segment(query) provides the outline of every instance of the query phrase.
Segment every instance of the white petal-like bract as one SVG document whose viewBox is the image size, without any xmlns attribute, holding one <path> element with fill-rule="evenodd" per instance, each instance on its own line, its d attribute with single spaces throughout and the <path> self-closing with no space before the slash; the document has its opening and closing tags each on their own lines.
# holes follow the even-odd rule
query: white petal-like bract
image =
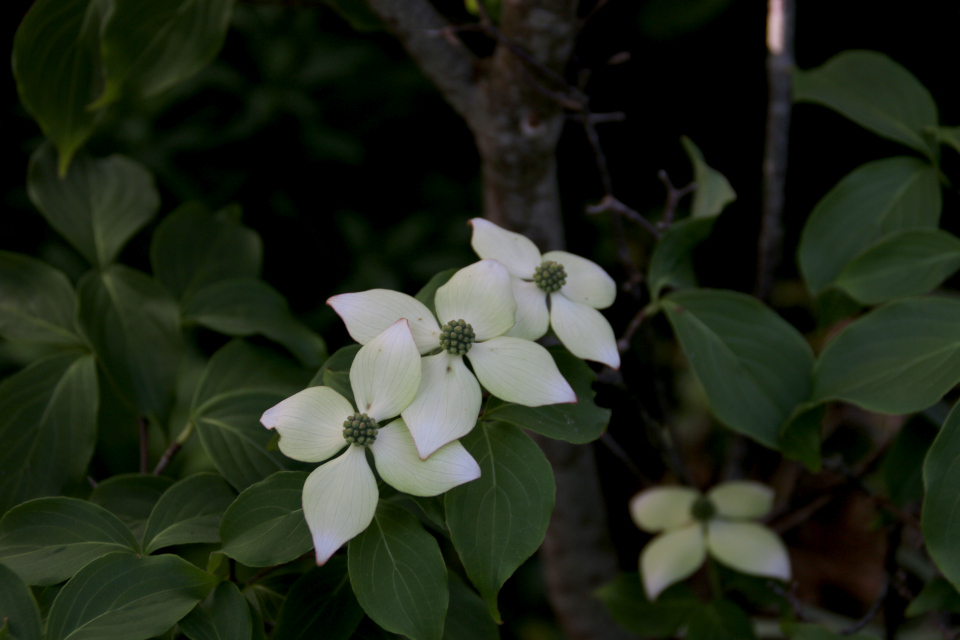
<svg viewBox="0 0 960 640">
<path fill-rule="evenodd" d="M 348 400 L 332 389 L 323 386 L 304 389 L 267 410 L 261 417 L 261 423 L 268 428 L 275 428 L 280 435 L 279 448 L 289 458 L 306 462 L 318 462 L 328 459 L 344 448 L 347 444 L 342 434 L 344 421 L 355 412 Z"/>
<path fill-rule="evenodd" d="M 641 529 L 650 533 L 676 528 L 693 521 L 691 509 L 693 504 L 701 495 L 699 491 L 688 487 L 672 486 L 663 486 L 648 489 L 634 496 L 629 502 L 629 512 L 635 524 Z"/>
<path fill-rule="evenodd" d="M 550 295 L 551 304 L 550 322 L 557 336 L 568 350 L 578 358 L 603 363 L 615 370 L 620 367 L 620 357 L 615 336 L 609 323 L 601 313 L 592 307 L 569 299 L 561 291 Z"/>
<path fill-rule="evenodd" d="M 348 332 L 352 338 L 361 344 L 367 344 L 402 317 L 407 319 L 421 355 L 439 346 L 439 335 L 440 329 L 433 315 L 426 306 L 411 296 L 396 291 L 381 289 L 374 289 L 363 292 L 342 294 L 331 297 L 326 301 L 343 320 Z"/>
<path fill-rule="evenodd" d="M 644 547 L 640 559 L 640 570 L 646 594 L 650 600 L 655 600 L 667 587 L 692 575 L 704 562 L 706 555 L 702 526 L 698 523 L 693 523 L 683 528 L 676 529 L 660 534 Z"/>
<path fill-rule="evenodd" d="M 533 282 L 512 278 L 513 293 L 517 304 L 516 324 L 503 335 L 530 340 L 535 340 L 545 335 L 550 324 L 549 313 L 547 306 L 547 293 L 541 289 Z"/>
<path fill-rule="evenodd" d="M 614 302 L 616 294 L 616 285 L 614 281 L 603 269 L 593 262 L 579 256 L 563 251 L 552 251 L 543 255 L 543 259 L 560 263 L 564 268 L 567 274 L 566 282 L 561 290 L 568 298 L 588 305 L 597 309 L 602 309 L 609 306 Z"/>
<path fill-rule="evenodd" d="M 479 477 L 481 472 L 479 465 L 458 441 L 452 442 L 435 451 L 427 460 L 421 460 L 408 430 L 402 420 L 396 420 L 378 431 L 377 439 L 371 446 L 378 472 L 385 482 L 405 493 L 417 496 L 434 496 Z"/>
<path fill-rule="evenodd" d="M 309 475 L 304 485 L 302 499 L 305 519 L 312 535 L 318 565 L 322 565 L 346 542 L 366 529 L 373 519 L 379 497 L 375 478 L 365 457 L 365 447 L 350 446 L 341 456 L 320 466 Z"/>
<path fill-rule="evenodd" d="M 523 235 L 503 229 L 497 225 L 482 218 L 474 218 L 469 221 L 473 229 L 471 244 L 478 256 L 482 259 L 494 259 L 504 265 L 513 276 L 529 280 L 533 278 L 536 267 L 540 265 L 542 260 L 540 252 L 534 243 Z"/>
<path fill-rule="evenodd" d="M 716 519 L 707 522 L 706 542 L 710 554 L 723 564 L 738 571 L 751 575 L 790 580 L 790 564 L 788 552 L 781 539 L 769 528 L 754 522 L 733 522 Z"/>
<path fill-rule="evenodd" d="M 466 356 L 470 361 L 480 383 L 494 395 L 506 401 L 533 407 L 551 404 L 576 402 L 576 394 L 560 372 L 549 352 L 539 344 L 518 338 L 508 337 L 499 337 L 480 343 L 475 343 Z"/>
<path fill-rule="evenodd" d="M 358 409 L 378 422 L 396 416 L 412 402 L 421 383 L 421 359 L 406 319 L 400 319 L 358 351 L 351 368 L 349 376 Z"/>
<path fill-rule="evenodd" d="M 414 400 L 401 414 L 415 441 L 420 458 L 425 459 L 441 447 L 469 433 L 476 424 L 482 400 L 481 389 L 473 373 L 469 371 L 461 356 L 454 356 L 444 351 L 438 354 L 422 358 L 422 378 L 420 388 Z"/>
<path fill-rule="evenodd" d="M 478 341 L 501 335 L 514 325 L 516 316 L 516 303 L 514 299 L 510 276 L 505 267 L 494 260 L 483 260 L 457 271 L 448 282 L 437 290 L 435 301 L 438 318 L 442 324 L 454 320 L 462 319 L 472 326 Z"/>
<path fill-rule="evenodd" d="M 775 494 L 771 487 L 757 482 L 741 480 L 721 483 L 710 490 L 707 495 L 716 508 L 718 517 L 732 519 L 753 519 L 760 518 L 768 514 L 772 510 Z"/>
</svg>

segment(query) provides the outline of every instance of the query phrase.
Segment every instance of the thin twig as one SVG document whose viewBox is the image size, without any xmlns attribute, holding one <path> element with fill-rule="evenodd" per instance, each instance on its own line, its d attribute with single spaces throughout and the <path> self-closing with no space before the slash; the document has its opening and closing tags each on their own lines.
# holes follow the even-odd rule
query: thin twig
<svg viewBox="0 0 960 640">
<path fill-rule="evenodd" d="M 614 213 L 623 217 L 641 226 L 657 239 L 661 237 L 661 233 L 656 226 L 635 210 L 626 205 L 614 196 L 610 194 L 606 194 L 600 202 L 595 205 L 588 206 L 586 210 L 588 214 L 593 215 L 608 212 Z"/>
<path fill-rule="evenodd" d="M 771 580 L 767 582 L 768 588 L 776 594 L 786 600 L 790 606 L 794 616 L 798 622 L 803 622 L 807 620 L 807 617 L 803 607 L 803 603 L 799 599 L 796 594 L 797 586 L 797 582 L 791 582 L 789 590 L 785 590 L 780 584 L 775 581 Z"/>
<path fill-rule="evenodd" d="M 149 424 L 145 417 L 138 417 L 138 424 L 140 448 L 139 470 L 140 474 L 146 474 L 148 471 L 148 434 Z"/>
<path fill-rule="evenodd" d="M 839 635 L 853 635 L 868 625 L 880 612 L 889 590 L 890 580 L 889 575 L 884 582 L 880 595 L 874 602 L 864 616 L 851 625 L 839 631 Z"/>
<path fill-rule="evenodd" d="M 186 441 L 192 434 L 195 427 L 194 423 L 190 420 L 178 436 L 175 441 L 170 444 L 161 457 L 153 471 L 154 476 L 160 475 L 167 467 Z"/>
<path fill-rule="evenodd" d="M 909 525 L 919 530 L 921 527 L 919 519 L 914 515 L 896 506 L 885 496 L 878 493 L 864 483 L 861 478 L 862 472 L 858 474 L 847 467 L 840 457 L 832 457 L 823 459 L 823 468 L 839 474 L 850 484 L 866 496 L 878 507 L 902 523 Z"/>
<path fill-rule="evenodd" d="M 639 479 L 644 481 L 648 480 L 623 447 L 607 432 L 601 435 L 600 440 L 624 465 L 631 473 Z"/>
<path fill-rule="evenodd" d="M 642 308 L 634 317 L 629 324 L 622 337 L 617 342 L 618 352 L 623 353 L 629 350 L 631 340 L 634 334 L 641 325 L 646 316 L 646 308 Z"/>
<path fill-rule="evenodd" d="M 658 224 L 658 228 L 663 229 L 669 228 L 673 223 L 677 207 L 682 198 L 696 190 L 697 186 L 697 182 L 691 182 L 682 188 L 678 188 L 674 186 L 668 174 L 665 170 L 660 170 L 657 175 L 660 180 L 665 186 L 667 190 L 667 200 L 664 207 L 664 211 L 663 220 Z"/>
</svg>

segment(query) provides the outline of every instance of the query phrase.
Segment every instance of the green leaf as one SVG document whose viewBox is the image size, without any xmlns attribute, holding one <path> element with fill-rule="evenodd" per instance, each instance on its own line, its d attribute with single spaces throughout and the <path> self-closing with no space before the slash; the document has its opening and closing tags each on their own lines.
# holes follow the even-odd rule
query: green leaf
<svg viewBox="0 0 960 640">
<path fill-rule="evenodd" d="M 802 231 L 798 253 L 799 267 L 812 294 L 819 294 L 832 284 L 851 260 L 889 234 L 908 229 L 938 227 L 942 204 L 936 167 L 919 159 L 907 157 L 895 157 L 864 164 L 846 176 L 817 203 Z"/>
<path fill-rule="evenodd" d="M 697 283 L 692 253 L 695 248 L 708 238 L 712 230 L 715 217 L 696 219 L 692 218 L 681 221 L 671 226 L 657 242 L 650 260 L 647 278 L 650 294 L 653 301 L 657 301 L 665 288 L 676 289 L 696 287 Z"/>
<path fill-rule="evenodd" d="M 324 0 L 326 4 L 330 6 L 357 31 L 363 33 L 382 31 L 384 26 L 378 15 L 372 11 L 368 4 L 362 0 Z"/>
<path fill-rule="evenodd" d="M 795 101 L 817 103 L 832 109 L 863 127 L 883 137 L 903 144 L 931 157 L 937 152 L 923 132 L 938 124 L 937 106 L 927 89 L 908 71 L 885 55 L 874 51 L 842 51 L 820 67 L 804 71 L 795 71 L 793 93 Z"/>
<path fill-rule="evenodd" d="M 676 585 L 660 595 L 656 601 L 650 602 L 647 598 L 637 572 L 619 574 L 613 581 L 599 588 L 595 593 L 596 597 L 601 600 L 616 622 L 633 634 L 642 637 L 672 637 L 703 604 L 686 585 Z"/>
<path fill-rule="evenodd" d="M 943 144 L 947 144 L 960 154 L 960 127 L 937 127 L 936 132 L 942 145 Z"/>
<path fill-rule="evenodd" d="M 124 524 L 105 509 L 78 499 L 63 497 L 33 499 L 12 509 L 0 520 L 0 562 L 20 575 L 25 582 L 37 585 L 52 585 L 72 577 L 81 568 L 93 560 L 110 553 L 121 551 L 134 554 L 139 553 L 139 544 Z"/>
<path fill-rule="evenodd" d="M 685 639 L 690 640 L 750 640 L 756 638 L 750 619 L 742 609 L 728 600 L 715 600 L 694 611 L 690 618 Z"/>
<path fill-rule="evenodd" d="M 254 567 L 272 566 L 286 563 L 310 551 L 314 546 L 303 515 L 301 499 L 303 485 L 307 476 L 306 472 L 290 471 L 280 471 L 245 489 L 227 509 L 221 520 L 220 531 L 224 553 L 246 565 Z"/>
<path fill-rule="evenodd" d="M 144 640 L 163 633 L 184 616 L 214 588 L 217 580 L 175 555 L 137 557 L 129 554 L 113 553 L 98 559 L 85 566 L 58 594 L 49 615 L 45 640 Z"/>
<path fill-rule="evenodd" d="M 197 324 L 231 336 L 243 337 L 255 334 L 261 334 L 285 346 L 307 366 L 318 367 L 326 356 L 326 349 L 322 339 L 293 316 L 284 297 L 264 282 L 253 278 L 239 278 L 216 282 L 194 292 L 183 301 L 182 310 L 185 322 Z"/>
<path fill-rule="evenodd" d="M 115 154 L 105 158 L 94 158 L 86 154 L 77 155 L 65 176 L 58 175 L 56 152 L 50 145 L 43 145 L 32 155 L 28 169 L 27 188 L 31 200 L 54 229 L 85 257 L 91 265 L 103 267 L 114 261 L 126 242 L 154 216 L 159 208 L 160 202 L 152 175 L 146 168 L 129 158 Z"/>
<path fill-rule="evenodd" d="M 30 8 L 20 25 L 14 38 L 12 66 L 20 98 L 25 108 L 38 123 L 44 134 L 60 151 L 59 174 L 64 174 L 76 150 L 84 144 L 96 127 L 100 114 L 86 108 L 102 91 L 99 51 L 100 3 L 96 0 L 38 0 Z"/>
<path fill-rule="evenodd" d="M 95 446 L 98 403 L 98 387 L 95 363 L 91 356 L 74 351 L 48 356 L 0 382 L 0 514 L 16 504 L 35 497 L 60 493 L 65 486 L 84 477 Z"/>
<path fill-rule="evenodd" d="M 350 581 L 357 599 L 369 617 L 386 630 L 402 634 L 413 640 L 441 640 L 449 598 L 446 567 L 437 542 L 410 512 L 380 500 L 373 520 L 367 529 L 348 543 L 348 560 Z"/>
<path fill-rule="evenodd" d="M 815 367 L 813 399 L 817 402 L 839 400 L 854 403 L 868 410 L 881 413 L 900 414 L 917 412 L 932 405 L 960 380 L 960 303 L 951 299 L 930 297 L 895 301 L 874 310 L 851 323 L 828 344 L 821 354 Z"/>
<path fill-rule="evenodd" d="M 436 291 L 442 286 L 447 283 L 450 279 L 459 269 L 452 268 L 435 274 L 420 290 L 414 297 L 426 306 L 436 317 L 435 300 Z"/>
<path fill-rule="evenodd" d="M 482 598 L 456 574 L 452 572 L 448 574 L 450 594 L 450 599 L 444 627 L 443 640 L 498 640 L 500 636 L 498 627 L 489 614 L 486 604 Z"/>
<path fill-rule="evenodd" d="M 895 299 L 925 294 L 937 287 L 960 268 L 960 240 L 950 233 L 936 229 L 913 229 L 890 234 L 848 263 L 834 284 L 862 304 L 873 305 Z"/>
<path fill-rule="evenodd" d="M 804 624 L 792 622 L 784 622 L 781 626 L 784 632 L 790 640 L 877 640 L 872 636 L 868 636 L 864 634 L 841 635 L 833 632 L 823 627 L 813 624 Z"/>
<path fill-rule="evenodd" d="M 9 340 L 22 340 L 67 345 L 82 345 L 81 340 L 74 329 L 74 318 L 76 311 L 76 297 L 72 286 L 64 274 L 41 261 L 21 254 L 0 251 L 0 335 Z"/>
<path fill-rule="evenodd" d="M 692 218 L 704 218 L 716 216 L 729 204 L 736 200 L 736 194 L 725 176 L 707 164 L 701 151 L 687 136 L 681 136 L 681 143 L 693 166 L 693 176 L 697 186 L 693 196 L 691 214 Z"/>
<path fill-rule="evenodd" d="M 112 0 L 110 13 L 102 30 L 102 62 L 105 73 L 106 86 L 95 106 L 99 107 L 114 101 L 123 93 L 146 97 L 159 93 L 181 82 L 201 69 L 216 57 L 223 44 L 234 4 L 233 0 L 154 0 L 148 3 L 135 0 Z"/>
<path fill-rule="evenodd" d="M 320 637 L 326 640 L 350 640 L 363 617 L 364 613 L 352 591 L 348 574 L 346 559 L 341 556 L 332 557 L 323 567 L 318 567 L 306 573 L 293 585 L 281 609 L 272 640 L 313 640 Z"/>
<path fill-rule="evenodd" d="M 884 456 L 879 469 L 890 499 L 895 505 L 903 507 L 911 503 L 919 504 L 923 497 L 923 479 L 922 474 L 923 462 L 938 432 L 936 428 L 923 416 L 916 416 L 905 423 Z"/>
<path fill-rule="evenodd" d="M 356 344 L 350 344 L 338 350 L 326 360 L 311 381 L 307 386 L 328 386 L 342 395 L 353 404 L 354 396 L 349 377 L 349 372 L 353 361 L 362 345 Z"/>
<path fill-rule="evenodd" d="M 29 588 L 16 573 L 0 563 L 0 630 L 5 630 L 8 638 L 14 638 L 18 640 L 41 640 L 41 621 L 38 606 Z"/>
<path fill-rule="evenodd" d="M 142 540 L 147 521 L 155 505 L 162 495 L 173 483 L 173 479 L 163 476 L 153 476 L 137 474 L 123 474 L 106 479 L 95 487 L 89 498 L 90 502 L 106 509 L 119 518 L 131 531 L 138 540 Z"/>
<path fill-rule="evenodd" d="M 199 604 L 185 617 L 179 621 L 179 625 L 189 640 L 250 640 L 253 632 L 251 611 L 248 604 L 239 591 L 236 585 L 229 581 L 221 583 Z"/>
<path fill-rule="evenodd" d="M 704 389 L 712 410 L 719 420 L 734 430 L 750 437 L 767 447 L 777 449 L 780 430 L 800 404 L 808 399 L 811 386 L 811 372 L 814 360 L 812 350 L 799 332 L 768 307 L 752 297 L 731 291 L 698 289 L 688 289 L 672 293 L 664 298 L 663 307 L 693 370 Z"/>
<path fill-rule="evenodd" d="M 481 466 L 481 478 L 450 490 L 445 497 L 445 509 L 452 542 L 456 548 L 471 581 L 483 597 L 493 618 L 499 622 L 497 595 L 502 585 L 517 568 L 540 547 L 554 504 L 555 488 L 551 467 L 539 447 L 517 427 L 506 423 L 482 422 L 460 441 Z"/>
<path fill-rule="evenodd" d="M 158 501 L 149 518 L 143 540 L 145 553 L 150 554 L 162 548 L 176 544 L 220 542 L 219 527 L 222 514 L 237 496 L 228 483 L 216 473 L 202 473 L 187 477 L 171 486 Z"/>
<path fill-rule="evenodd" d="M 153 419 L 157 424 L 164 425 L 174 402 L 176 379 L 183 349 L 178 310 L 175 302 L 160 284 L 142 273 L 121 265 L 113 265 L 103 270 L 89 272 L 79 281 L 79 325 L 93 347 L 99 363 L 121 396 L 141 414 Z"/>
<path fill-rule="evenodd" d="M 927 454 L 923 467 L 925 494 L 923 502 L 921 524 L 927 550 L 939 569 L 955 588 L 960 588 L 960 549 L 956 543 L 960 532 L 960 467 L 956 463 L 960 455 L 960 403 L 949 414 Z"/>
<path fill-rule="evenodd" d="M 780 448 L 787 457 L 801 462 L 813 473 L 818 473 L 822 465 L 821 450 L 822 426 L 825 410 L 823 405 L 815 403 L 800 403 L 780 430 L 779 439 Z"/>
<path fill-rule="evenodd" d="M 944 578 L 938 576 L 933 578 L 923 587 L 921 591 L 910 603 L 904 613 L 908 617 L 913 617 L 934 611 L 943 611 L 953 613 L 960 613 L 960 593 Z"/>
<path fill-rule="evenodd" d="M 212 214 L 201 203 L 191 202 L 180 206 L 160 223 L 153 235 L 150 250 L 150 259 L 154 275 L 180 299 L 205 286 L 228 279 L 258 276 L 262 265 L 262 241 L 256 232 L 240 224 L 238 210 L 227 208 Z"/>
<path fill-rule="evenodd" d="M 611 410 L 598 407 L 594 401 L 595 393 L 591 387 L 597 376 L 585 362 L 574 356 L 561 346 L 551 346 L 549 350 L 563 376 L 571 385 L 577 395 L 577 402 L 572 404 L 561 404 L 533 407 L 511 404 L 492 397 L 482 418 L 507 422 L 549 437 L 580 444 L 595 440 L 601 436 L 606 429 L 610 419 Z"/>
<path fill-rule="evenodd" d="M 282 469 L 304 467 L 276 451 L 266 450 L 273 433 L 258 422 L 264 411 L 303 388 L 308 374 L 288 360 L 268 350 L 235 340 L 219 350 L 210 360 L 198 385 L 191 409 L 191 417 L 197 428 L 202 444 L 222 476 L 239 491 Z"/>
</svg>

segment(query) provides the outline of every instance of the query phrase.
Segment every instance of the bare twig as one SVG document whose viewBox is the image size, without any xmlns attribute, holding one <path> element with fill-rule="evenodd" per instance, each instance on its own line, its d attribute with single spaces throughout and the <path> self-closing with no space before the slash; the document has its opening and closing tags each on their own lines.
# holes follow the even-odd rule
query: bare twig
<svg viewBox="0 0 960 640">
<path fill-rule="evenodd" d="M 607 431 L 601 435 L 600 440 L 603 445 L 617 457 L 630 472 L 640 480 L 646 481 L 647 477 L 645 476 L 626 451 Z"/>
<path fill-rule="evenodd" d="M 880 594 L 865 615 L 853 624 L 839 631 L 839 635 L 852 635 L 861 630 L 874 620 L 881 610 L 888 593 L 890 585 L 889 575 L 884 583 Z"/>
<path fill-rule="evenodd" d="M 618 352 L 623 353 L 629 350 L 631 338 L 641 325 L 646 316 L 646 308 L 642 308 L 632 319 L 623 335 L 617 342 Z"/>
<path fill-rule="evenodd" d="M 185 427 L 178 436 L 174 442 L 172 442 L 164 452 L 153 471 L 154 476 L 160 475 L 167 467 L 186 441 L 193 433 L 195 426 L 191 420 Z"/>
<path fill-rule="evenodd" d="M 657 175 L 660 180 L 665 186 L 667 190 L 667 199 L 664 208 L 663 220 L 657 225 L 661 229 L 667 229 L 672 225 L 675 215 L 676 209 L 683 197 L 695 191 L 697 187 L 696 182 L 691 182 L 682 188 L 678 188 L 674 186 L 668 174 L 665 170 L 660 170 Z"/>
<path fill-rule="evenodd" d="M 797 596 L 797 582 L 791 582 L 789 590 L 785 590 L 775 581 L 771 580 L 767 582 L 768 588 L 779 596 L 785 599 L 790 606 L 796 620 L 802 622 L 806 621 L 807 617 L 802 603 Z"/>
<path fill-rule="evenodd" d="M 614 196 L 607 193 L 599 203 L 587 207 L 587 213 L 593 215 L 608 212 L 614 213 L 623 217 L 641 226 L 657 239 L 661 238 L 661 233 L 654 224 L 649 221 L 638 212 L 626 205 Z"/>
</svg>

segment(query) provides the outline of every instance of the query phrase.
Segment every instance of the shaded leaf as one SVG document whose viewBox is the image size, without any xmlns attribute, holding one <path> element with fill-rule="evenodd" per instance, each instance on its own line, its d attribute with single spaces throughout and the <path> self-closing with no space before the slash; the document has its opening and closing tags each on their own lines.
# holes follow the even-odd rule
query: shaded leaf
<svg viewBox="0 0 960 640">
<path fill-rule="evenodd" d="M 190 640 L 250 640 L 253 632 L 251 611 L 249 605 L 232 582 L 227 581 L 221 583 L 185 617 L 179 621 L 179 626 Z"/>
<path fill-rule="evenodd" d="M 703 218 L 716 216 L 729 204 L 736 200 L 736 194 L 724 175 L 707 164 L 700 149 L 687 136 L 681 136 L 681 143 L 693 167 L 693 178 L 697 185 L 693 195 L 693 201 L 691 211 L 692 218 Z"/>
<path fill-rule="evenodd" d="M 60 493 L 65 486 L 84 477 L 95 446 L 98 403 L 98 387 L 95 363 L 91 356 L 76 350 L 43 358 L 0 382 L 0 514 L 19 502 L 35 497 Z"/>
<path fill-rule="evenodd" d="M 217 474 L 202 473 L 190 476 L 176 483 L 167 490 L 156 504 L 147 523 L 143 538 L 144 552 L 149 554 L 164 547 L 176 544 L 220 542 L 219 527 L 222 514 L 237 496 L 228 483 Z"/>
<path fill-rule="evenodd" d="M 801 334 L 772 310 L 754 298 L 740 293 L 722 290 L 689 289 L 672 293 L 664 298 L 663 307 L 672 325 L 690 365 L 704 389 L 712 410 L 720 422 L 770 448 L 778 448 L 779 433 L 798 405 L 806 401 L 810 394 L 813 353 Z"/>
<path fill-rule="evenodd" d="M 689 640 L 748 640 L 756 638 L 750 619 L 744 611 L 728 600 L 715 600 L 702 606 L 693 612 L 690 618 L 685 637 Z"/>
<path fill-rule="evenodd" d="M 75 498 L 52 497 L 33 500 L 11 509 L 0 521 L 0 562 L 19 574 L 24 581 L 37 585 L 52 585 L 72 577 L 78 570 L 96 558 L 119 551 L 135 554 L 139 552 L 139 544 L 123 523 L 103 508 Z"/>
<path fill-rule="evenodd" d="M 829 630 L 823 627 L 814 624 L 810 624 L 789 622 L 784 622 L 781 626 L 784 632 L 790 640 L 877 640 L 873 636 L 869 636 L 864 634 L 856 634 L 842 635 Z"/>
<path fill-rule="evenodd" d="M 41 621 L 38 606 L 30 590 L 20 577 L 13 571 L 0 563 L 0 630 L 4 630 L 9 638 L 15 638 L 19 640 L 41 640 Z"/>
<path fill-rule="evenodd" d="M 435 299 L 436 291 L 442 286 L 447 283 L 450 279 L 459 269 L 452 268 L 435 274 L 418 292 L 414 297 L 426 306 L 436 317 Z"/>
<path fill-rule="evenodd" d="M 481 466 L 481 478 L 447 491 L 445 498 L 445 510 L 452 541 L 471 581 L 486 601 L 492 616 L 498 621 L 497 596 L 501 586 L 520 565 L 535 552 L 542 542 L 554 503 L 555 487 L 551 467 L 539 447 L 517 427 L 506 423 L 495 423 L 483 421 L 460 441 Z"/>
<path fill-rule="evenodd" d="M 362 345 L 356 344 L 350 344 L 338 350 L 326 360 L 311 381 L 308 386 L 328 386 L 342 395 L 352 403 L 354 402 L 354 396 L 349 377 L 349 372 L 355 357 Z"/>
<path fill-rule="evenodd" d="M 272 640 L 312 640 L 316 638 L 327 640 L 349 640 L 365 615 L 353 592 L 348 574 L 346 557 L 334 556 L 322 567 L 316 567 L 305 574 L 291 587 L 280 613 Z"/>
<path fill-rule="evenodd" d="M 613 581 L 597 589 L 595 593 L 596 597 L 601 600 L 615 621 L 630 632 L 641 637 L 661 637 L 674 636 L 680 627 L 684 625 L 694 612 L 703 606 L 699 598 L 685 585 L 676 585 L 665 591 L 654 602 L 650 602 L 646 596 L 637 572 L 619 574 Z"/>
<path fill-rule="evenodd" d="M 155 215 L 161 205 L 151 172 L 132 159 L 116 154 L 103 158 L 94 158 L 84 153 L 77 155 L 65 176 L 58 175 L 56 152 L 50 145 L 42 145 L 31 157 L 28 170 L 27 189 L 31 200 L 54 229 L 59 233 L 94 266 L 105 266 L 114 261 L 129 239 Z"/>
<path fill-rule="evenodd" d="M 41 261 L 21 254 L 0 251 L 0 336 L 10 340 L 20 340 L 69 345 L 82 345 L 81 340 L 74 329 L 74 318 L 76 311 L 76 298 L 72 285 L 63 273 Z"/>
<path fill-rule="evenodd" d="M 246 565 L 256 567 L 279 565 L 295 559 L 313 549 L 313 543 L 303 515 L 301 500 L 302 490 L 307 473 L 295 471 L 280 471 L 245 489 L 227 509 L 221 520 L 220 529 L 224 553 Z"/>
<path fill-rule="evenodd" d="M 697 219 L 691 218 L 676 223 L 667 230 L 656 244 L 650 260 L 647 277 L 650 294 L 653 301 L 658 300 L 664 288 L 679 289 L 696 287 L 697 283 L 692 254 L 695 248 L 710 236 L 715 217 Z"/>
<path fill-rule="evenodd" d="M 934 611 L 944 611 L 952 613 L 960 613 L 960 593 L 944 578 L 937 576 L 929 581 L 912 601 L 904 612 L 907 617 L 913 617 Z"/>
<path fill-rule="evenodd" d="M 955 589 L 960 587 L 960 550 L 956 543 L 960 529 L 960 468 L 956 463 L 960 456 L 960 405 L 956 405 L 947 417 L 927 454 L 923 467 L 925 494 L 923 502 L 921 524 L 927 551 L 939 569 Z"/>
<path fill-rule="evenodd" d="M 884 456 L 879 469 L 891 501 L 898 506 L 904 506 L 910 503 L 919 503 L 923 497 L 923 461 L 938 432 L 936 427 L 924 417 L 916 416 L 904 424 Z"/>
<path fill-rule="evenodd" d="M 450 595 L 449 605 L 444 626 L 443 640 L 498 640 L 500 636 L 498 627 L 489 614 L 485 601 L 455 573 L 451 572 L 448 575 Z"/>
<path fill-rule="evenodd" d="M 371 526 L 348 543 L 348 560 L 350 581 L 357 599 L 369 617 L 386 630 L 402 634 L 414 640 L 441 640 L 449 597 L 446 566 L 436 540 L 426 532 L 416 518 L 401 508 L 380 500 Z"/>
<path fill-rule="evenodd" d="M 108 510 L 120 519 L 131 531 L 138 540 L 142 540 L 144 530 L 154 506 L 161 496 L 174 482 L 171 478 L 163 476 L 155 476 L 130 473 L 114 476 L 98 484 L 89 497 L 89 501 Z"/>
</svg>

